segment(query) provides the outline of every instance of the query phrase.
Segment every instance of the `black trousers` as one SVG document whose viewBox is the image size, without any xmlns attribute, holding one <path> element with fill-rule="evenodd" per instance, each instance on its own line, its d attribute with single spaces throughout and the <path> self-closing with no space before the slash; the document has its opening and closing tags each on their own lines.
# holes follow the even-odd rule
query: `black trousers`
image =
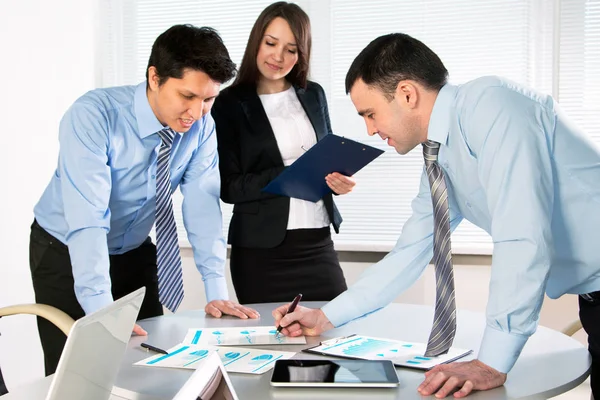
<svg viewBox="0 0 600 400">
<path fill-rule="evenodd" d="M 244 248 L 232 245 L 230 261 L 232 280 L 239 302 L 243 304 L 273 302 L 291 302 L 297 294 L 303 293 L 302 301 L 329 301 L 347 289 L 345 279 L 332 241 L 329 227 L 318 229 L 306 229 L 288 230 L 284 241 L 277 247 L 268 249 Z"/>
<path fill-rule="evenodd" d="M 0 370 L 0 396 L 8 393 L 8 391 L 5 384 L 4 379 L 2 375 L 1 368 Z"/>
<path fill-rule="evenodd" d="M 30 244 L 30 265 L 36 302 L 53 306 L 63 311 L 76 320 L 84 316 L 84 312 L 76 298 L 74 290 L 74 281 L 68 247 L 51 235 L 35 221 L 31 227 Z M 110 255 L 110 275 L 112 286 L 111 290 L 114 299 L 120 298 L 144 286 L 146 287 L 146 294 L 137 319 L 144 319 L 164 314 L 158 296 L 158 289 L 156 247 L 148 237 L 145 242 L 137 248 L 121 255 Z M 67 338 L 60 330 L 47 320 L 37 317 L 38 329 L 44 354 L 45 370 L 46 375 L 54 374 Z"/>
<path fill-rule="evenodd" d="M 600 399 L 600 292 L 595 292 L 583 296 L 579 296 L 579 306 L 580 310 L 579 314 L 582 325 L 588 336 L 589 351 L 592 357 L 592 366 L 590 380 L 592 392 L 595 399 Z"/>
</svg>

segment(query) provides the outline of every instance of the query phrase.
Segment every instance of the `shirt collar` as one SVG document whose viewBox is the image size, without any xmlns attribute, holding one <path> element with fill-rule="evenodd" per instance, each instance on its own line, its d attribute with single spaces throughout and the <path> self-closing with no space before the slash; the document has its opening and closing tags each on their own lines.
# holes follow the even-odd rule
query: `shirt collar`
<svg viewBox="0 0 600 400">
<path fill-rule="evenodd" d="M 430 118 L 428 132 L 428 139 L 439 143 L 443 145 L 447 144 L 448 137 L 450 126 L 450 120 L 451 112 L 454 107 L 454 102 L 457 90 L 456 86 L 449 84 L 445 84 L 440 90 L 435 101 Z"/>
<path fill-rule="evenodd" d="M 136 87 L 134 98 L 134 105 L 135 115 L 137 122 L 139 135 L 142 139 L 156 133 L 165 128 L 156 117 L 148 101 L 146 89 L 146 82 L 144 81 Z"/>
</svg>

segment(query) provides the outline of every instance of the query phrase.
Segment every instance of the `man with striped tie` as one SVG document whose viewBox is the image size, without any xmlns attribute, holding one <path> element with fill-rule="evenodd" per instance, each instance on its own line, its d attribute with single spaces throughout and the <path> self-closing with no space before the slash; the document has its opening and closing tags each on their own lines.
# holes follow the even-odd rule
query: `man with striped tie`
<svg viewBox="0 0 600 400">
<path fill-rule="evenodd" d="M 423 43 L 405 34 L 390 34 L 375 39 L 355 59 L 346 76 L 346 90 L 359 113 L 365 120 L 369 135 L 378 135 L 402 155 L 418 147 L 422 148 L 424 166 L 419 193 L 412 203 L 413 215 L 405 224 L 396 246 L 388 256 L 370 268 L 345 292 L 319 310 L 300 307 L 285 316 L 286 305 L 273 311 L 277 325 L 287 326 L 283 333 L 289 335 L 318 334 L 381 308 L 416 281 L 431 260 L 435 264 L 436 286 L 436 303 L 426 355 L 445 354 L 452 344 L 456 328 L 456 312 L 450 234 L 464 218 L 490 233 L 494 244 L 486 327 L 476 360 L 442 365 L 430 370 L 418 389 L 421 395 L 427 395 L 464 397 L 474 390 L 486 390 L 503 385 L 526 342 L 536 329 L 544 294 L 554 299 L 568 293 L 578 295 L 581 322 L 588 335 L 592 362 L 591 385 L 595 399 L 600 397 L 600 256 L 597 231 L 600 222 L 600 152 L 585 135 L 569 121 L 552 98 L 502 78 L 486 76 L 458 86 L 447 83 L 448 72 L 439 57 Z"/>
<path fill-rule="evenodd" d="M 222 83 L 234 77 L 235 67 L 219 35 L 210 28 L 199 28 L 189 25 L 175 25 L 160 35 L 152 47 L 144 82 L 138 85 L 93 90 L 80 97 L 65 114 L 59 126 L 60 148 L 58 166 L 35 209 L 30 241 L 30 268 L 37 302 L 55 306 L 76 319 L 95 311 L 142 286 L 146 286 L 146 295 L 138 319 L 162 315 L 164 307 L 175 313 L 184 296 L 181 260 L 171 195 L 178 186 L 183 194 L 183 218 L 197 267 L 203 278 L 207 300 L 206 312 L 216 317 L 229 314 L 242 318 L 259 318 L 256 311 L 229 301 L 224 272 L 226 244 L 222 234 L 222 218 L 219 201 L 220 185 L 215 125 L 209 112 Z M 38 327 L 44 352 L 46 375 L 55 371 L 66 337 L 46 320 L 38 319 Z M 154 223 L 156 228 L 156 247 L 148 236 Z M 137 325 L 134 333 L 146 333 Z"/>
</svg>

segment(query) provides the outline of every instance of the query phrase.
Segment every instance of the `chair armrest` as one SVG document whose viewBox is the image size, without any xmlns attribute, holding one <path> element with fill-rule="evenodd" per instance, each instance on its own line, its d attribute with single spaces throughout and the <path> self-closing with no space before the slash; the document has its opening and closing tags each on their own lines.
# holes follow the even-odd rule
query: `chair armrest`
<svg viewBox="0 0 600 400">
<path fill-rule="evenodd" d="M 581 329 L 582 329 L 582 325 L 580 320 L 578 319 L 569 324 L 568 326 L 561 331 L 564 334 L 568 336 L 572 336 Z"/>
<path fill-rule="evenodd" d="M 39 316 L 48 320 L 56 326 L 57 326 L 67 337 L 75 321 L 68 314 L 52 306 L 41 304 L 21 304 L 19 305 L 9 306 L 0 308 L 0 317 L 21 314 L 29 314 Z"/>
</svg>

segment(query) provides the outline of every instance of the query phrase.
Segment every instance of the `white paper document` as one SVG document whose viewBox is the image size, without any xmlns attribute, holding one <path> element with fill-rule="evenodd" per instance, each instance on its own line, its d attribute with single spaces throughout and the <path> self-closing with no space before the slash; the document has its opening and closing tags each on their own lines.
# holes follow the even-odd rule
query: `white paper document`
<svg viewBox="0 0 600 400">
<path fill-rule="evenodd" d="M 346 358 L 353 358 L 373 360 L 390 360 L 397 366 L 401 366 L 426 370 L 430 369 L 439 364 L 450 362 L 463 357 L 471 353 L 473 351 L 452 347 L 447 354 L 435 357 L 425 357 L 426 344 L 422 343 L 406 342 L 359 335 L 354 335 L 346 337 L 328 340 L 323 342 L 318 346 L 305 350 L 307 352 L 315 353 Z"/>
<path fill-rule="evenodd" d="M 211 354 L 216 352 L 220 357 L 228 373 L 229 372 L 255 374 L 261 374 L 272 369 L 276 360 L 281 359 L 289 359 L 297 353 L 291 352 L 251 349 L 236 347 L 225 347 L 189 345 L 182 344 L 167 350 L 169 355 L 159 354 L 140 361 L 134 364 L 141 366 L 192 369 L 197 369 L 200 364 Z"/>
<path fill-rule="evenodd" d="M 214 346 L 229 345 L 233 346 L 242 345 L 274 345 L 297 344 L 306 344 L 306 339 L 304 336 L 296 337 L 288 337 L 277 333 L 275 328 L 271 326 L 258 326 L 249 328 L 213 328 L 191 329 L 190 328 L 182 344 L 197 345 L 216 345 Z"/>
</svg>

